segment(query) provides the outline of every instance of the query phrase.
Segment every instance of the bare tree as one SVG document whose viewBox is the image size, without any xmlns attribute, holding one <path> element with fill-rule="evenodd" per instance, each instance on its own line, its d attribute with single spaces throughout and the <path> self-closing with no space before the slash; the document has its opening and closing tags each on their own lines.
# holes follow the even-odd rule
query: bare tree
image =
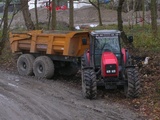
<svg viewBox="0 0 160 120">
<path fill-rule="evenodd" d="M 129 43 L 128 44 L 128 39 L 123 29 L 123 25 L 122 16 L 122 7 L 125 0 L 119 0 L 117 11 L 117 14 L 118 18 L 117 16 L 118 20 L 118 28 L 121 32 L 121 36 L 123 41 L 125 44 L 126 45 L 129 47 L 131 47 Z"/>
<path fill-rule="evenodd" d="M 153 36 L 157 36 L 157 28 L 158 30 L 157 25 L 157 0 L 151 0 L 151 22 L 152 28 Z"/>
<path fill-rule="evenodd" d="M 35 0 L 35 12 L 36 24 L 36 29 L 40 29 L 39 28 L 38 16 L 37 7 L 37 0 Z"/>
<path fill-rule="evenodd" d="M 74 30 L 74 17 L 73 8 L 74 10 L 73 5 L 73 0 L 69 0 L 69 28 L 70 30 Z"/>
<path fill-rule="evenodd" d="M 97 9 L 98 13 L 99 25 L 99 26 L 103 26 L 102 21 L 100 8 L 100 4 L 99 0 L 95 0 L 98 2 L 95 3 L 90 0 L 88 1 Z M 97 3 L 97 4 L 96 5 L 96 3 Z"/>
<path fill-rule="evenodd" d="M 0 43 L 0 54 L 3 49 L 5 45 L 5 41 L 8 40 L 8 10 L 11 0 L 6 0 L 5 3 L 4 12 L 2 20 L 3 18 L 3 24 L 2 35 Z"/>
<path fill-rule="evenodd" d="M 52 0 L 52 16 L 51 29 L 54 30 L 56 29 L 56 1 L 54 0 Z"/>
<path fill-rule="evenodd" d="M 47 10 L 48 14 L 48 31 L 50 29 L 51 17 L 51 11 L 50 6 L 51 8 L 50 4 L 51 6 L 51 0 L 49 0 L 48 11 Z"/>
<path fill-rule="evenodd" d="M 23 6 L 22 10 L 23 16 L 25 23 L 26 26 L 28 30 L 34 30 L 35 28 L 34 24 L 31 18 L 31 15 L 28 8 L 28 0 L 20 0 L 21 4 L 22 8 Z"/>
<path fill-rule="evenodd" d="M 145 15 L 145 0 L 142 0 L 142 11 L 143 11 L 142 16 L 143 22 L 142 20 L 143 24 L 143 28 L 144 27 Z"/>
</svg>

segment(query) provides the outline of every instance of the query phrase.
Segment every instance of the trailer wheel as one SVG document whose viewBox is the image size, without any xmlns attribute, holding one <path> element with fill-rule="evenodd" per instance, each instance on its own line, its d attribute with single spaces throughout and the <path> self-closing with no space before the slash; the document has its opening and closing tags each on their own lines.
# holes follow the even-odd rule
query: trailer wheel
<svg viewBox="0 0 160 120">
<path fill-rule="evenodd" d="M 20 75 L 33 75 L 33 63 L 35 59 L 35 57 L 33 55 L 29 54 L 24 54 L 20 56 L 17 61 L 17 65 L 18 71 Z"/>
<path fill-rule="evenodd" d="M 78 65 L 76 63 L 72 62 L 67 62 L 69 63 L 66 62 L 64 67 L 59 68 L 59 74 L 67 76 L 75 75 L 78 71 Z"/>
<path fill-rule="evenodd" d="M 126 74 L 127 84 L 124 85 L 124 89 L 126 97 L 131 98 L 135 98 L 139 97 L 140 93 L 140 82 L 138 74 L 138 71 L 134 68 L 127 68 L 126 70 Z"/>
<path fill-rule="evenodd" d="M 54 66 L 53 62 L 49 57 L 45 56 L 41 56 L 36 58 L 34 63 L 33 66 L 33 71 L 36 77 L 46 78 L 49 79 L 53 77 L 54 73 Z"/>
<path fill-rule="evenodd" d="M 83 70 L 81 74 L 82 74 L 82 92 L 84 97 L 90 99 L 96 99 L 97 95 L 97 88 L 96 77 L 95 73 L 93 69 L 86 69 L 84 70 Z"/>
</svg>

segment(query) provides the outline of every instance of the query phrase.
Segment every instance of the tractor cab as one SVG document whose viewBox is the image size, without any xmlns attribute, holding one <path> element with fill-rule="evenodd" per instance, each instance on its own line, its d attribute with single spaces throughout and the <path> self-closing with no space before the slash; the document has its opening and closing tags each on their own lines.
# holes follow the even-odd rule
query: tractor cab
<svg viewBox="0 0 160 120">
<path fill-rule="evenodd" d="M 91 58 L 92 65 L 99 68 L 101 66 L 102 58 L 101 56 L 104 54 L 108 55 L 106 54 L 109 53 L 107 54 L 112 53 L 116 56 L 116 57 L 118 61 L 118 62 L 120 65 L 122 61 L 121 60 L 121 54 L 120 37 L 120 31 L 116 30 L 96 30 L 98 31 L 91 32 L 91 37 L 90 42 L 91 42 L 90 46 Z"/>
</svg>

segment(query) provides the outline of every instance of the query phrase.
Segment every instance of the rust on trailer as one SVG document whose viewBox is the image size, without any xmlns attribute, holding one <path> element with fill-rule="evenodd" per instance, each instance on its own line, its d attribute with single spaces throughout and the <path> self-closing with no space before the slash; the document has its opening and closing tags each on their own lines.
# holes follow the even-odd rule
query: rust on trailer
<svg viewBox="0 0 160 120">
<path fill-rule="evenodd" d="M 10 40 L 11 48 L 13 53 L 19 52 L 23 52 L 24 51 L 30 53 L 38 53 L 43 52 L 46 54 L 58 55 L 73 56 L 78 57 L 82 55 L 87 48 L 89 48 L 89 32 L 87 31 L 73 31 L 65 32 L 55 31 L 51 31 L 33 30 L 35 31 L 17 32 L 11 32 L 10 35 Z"/>
</svg>

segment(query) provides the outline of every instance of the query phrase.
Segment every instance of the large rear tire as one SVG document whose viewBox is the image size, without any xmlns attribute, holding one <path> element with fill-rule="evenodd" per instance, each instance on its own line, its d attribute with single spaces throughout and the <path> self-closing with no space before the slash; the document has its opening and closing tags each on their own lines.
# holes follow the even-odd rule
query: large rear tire
<svg viewBox="0 0 160 120">
<path fill-rule="evenodd" d="M 96 99 L 97 95 L 97 88 L 96 77 L 95 73 L 93 69 L 83 69 L 81 75 L 82 73 L 82 92 L 84 97 L 88 99 Z"/>
<path fill-rule="evenodd" d="M 139 97 L 140 93 L 140 82 L 138 74 L 138 71 L 134 68 L 127 68 L 126 71 L 126 75 L 127 83 L 124 87 L 126 97 L 131 98 L 135 98 Z"/>
<path fill-rule="evenodd" d="M 33 55 L 29 54 L 24 54 L 20 56 L 17 61 L 17 68 L 20 75 L 33 75 L 33 63 L 35 59 L 35 57 Z"/>
<path fill-rule="evenodd" d="M 78 70 L 78 65 L 76 63 L 72 62 L 67 62 L 69 63 L 66 62 L 64 67 L 59 68 L 59 74 L 66 76 L 69 76 L 74 75 L 78 72 L 79 68 Z"/>
<path fill-rule="evenodd" d="M 34 63 L 33 66 L 33 71 L 36 77 L 45 78 L 49 79 L 53 77 L 54 73 L 54 66 L 53 62 L 49 57 L 45 56 L 41 56 L 36 58 Z"/>
</svg>

